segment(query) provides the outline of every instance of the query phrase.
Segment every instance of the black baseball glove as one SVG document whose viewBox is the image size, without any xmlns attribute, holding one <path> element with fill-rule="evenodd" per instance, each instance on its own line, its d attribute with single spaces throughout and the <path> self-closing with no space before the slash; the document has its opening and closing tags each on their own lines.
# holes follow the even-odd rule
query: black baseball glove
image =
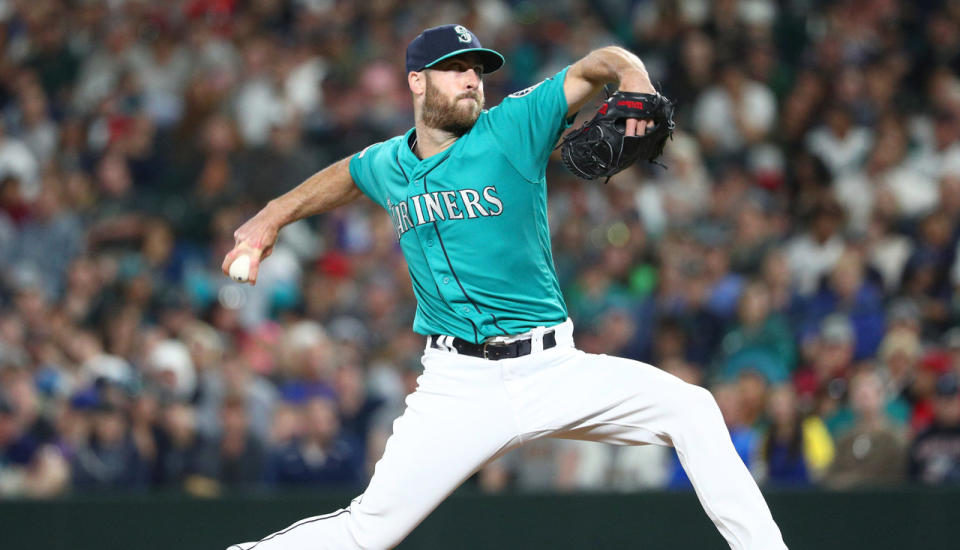
<svg viewBox="0 0 960 550">
<path fill-rule="evenodd" d="M 561 152 L 563 164 L 576 176 L 590 180 L 603 177 L 609 178 L 642 158 L 654 163 L 662 153 L 666 140 L 671 137 L 675 126 L 673 119 L 674 104 L 661 94 L 615 92 L 602 104 L 594 117 L 577 130 L 569 133 L 562 139 Z M 644 136 L 625 136 L 625 125 L 628 118 L 653 120 L 652 126 L 648 123 Z"/>
</svg>

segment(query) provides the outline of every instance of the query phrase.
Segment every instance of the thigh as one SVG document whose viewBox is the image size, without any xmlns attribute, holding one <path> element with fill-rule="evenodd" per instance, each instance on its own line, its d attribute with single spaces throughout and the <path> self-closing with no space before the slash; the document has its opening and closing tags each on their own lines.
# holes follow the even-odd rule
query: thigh
<svg viewBox="0 0 960 550">
<path fill-rule="evenodd" d="M 580 439 L 628 445 L 645 444 L 672 445 L 672 437 L 687 411 L 699 406 L 705 399 L 706 390 L 690 384 L 649 364 L 612 356 L 590 354 L 577 350 L 572 350 L 550 368 L 544 370 L 545 375 L 539 383 L 532 387 L 536 393 L 535 399 L 540 402 L 530 420 L 531 425 L 537 426 L 537 435 L 569 439 Z"/>
</svg>

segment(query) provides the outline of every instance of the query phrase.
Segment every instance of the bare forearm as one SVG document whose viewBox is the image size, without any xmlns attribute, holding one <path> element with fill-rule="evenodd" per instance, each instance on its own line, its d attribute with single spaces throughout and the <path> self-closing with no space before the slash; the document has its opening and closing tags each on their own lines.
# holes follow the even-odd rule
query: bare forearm
<svg viewBox="0 0 960 550">
<path fill-rule="evenodd" d="M 303 218 L 329 211 L 359 198 L 362 194 L 353 181 L 349 171 L 349 157 L 335 163 L 311 176 L 295 188 L 270 202 L 265 209 L 269 211 L 281 227 Z"/>
<path fill-rule="evenodd" d="M 361 195 L 349 172 L 349 158 L 342 160 L 315 174 L 287 193 L 271 201 L 259 212 L 234 232 L 235 246 L 225 257 L 222 266 L 224 274 L 230 275 L 240 281 L 256 282 L 260 262 L 271 254 L 279 232 L 284 226 L 303 218 L 330 210 L 353 201 Z M 235 274 L 230 273 L 231 265 L 242 256 L 249 257 L 248 268 L 239 268 Z"/>
<path fill-rule="evenodd" d="M 611 46 L 595 50 L 576 63 L 568 70 L 564 84 L 564 90 L 568 104 L 568 115 L 572 115 L 581 109 L 588 101 L 594 97 L 603 85 L 618 82 L 620 90 L 630 92 L 655 93 L 644 64 L 636 55 L 620 47 Z"/>
<path fill-rule="evenodd" d="M 583 59 L 583 77 L 598 87 L 610 83 L 618 83 L 621 90 L 628 91 L 647 91 L 646 88 L 650 86 L 649 76 L 643 63 L 636 55 L 625 49 L 615 46 L 610 46 L 593 51 Z"/>
</svg>

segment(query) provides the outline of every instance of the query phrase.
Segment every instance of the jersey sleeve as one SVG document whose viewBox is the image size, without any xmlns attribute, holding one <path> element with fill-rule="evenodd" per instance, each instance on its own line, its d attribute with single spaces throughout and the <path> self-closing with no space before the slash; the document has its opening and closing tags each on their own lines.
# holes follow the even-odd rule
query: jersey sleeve
<svg viewBox="0 0 960 550">
<path fill-rule="evenodd" d="M 567 117 L 568 106 L 563 87 L 567 68 L 533 86 L 509 95 L 497 106 L 489 110 L 485 119 L 487 130 L 493 134 L 505 155 L 519 172 L 530 181 L 538 181 L 543 177 L 548 159 L 563 131 L 568 128 L 573 119 Z"/>
<path fill-rule="evenodd" d="M 384 187 L 375 176 L 379 167 L 390 166 L 395 153 L 392 141 L 376 143 L 369 146 L 357 153 L 350 159 L 349 166 L 350 175 L 357 187 L 372 200 L 383 208 L 387 209 L 387 194 Z"/>
</svg>

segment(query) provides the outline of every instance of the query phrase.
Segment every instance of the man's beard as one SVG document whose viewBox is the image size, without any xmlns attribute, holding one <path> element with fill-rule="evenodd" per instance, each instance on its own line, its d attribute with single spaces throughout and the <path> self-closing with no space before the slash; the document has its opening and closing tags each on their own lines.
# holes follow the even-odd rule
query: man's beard
<svg viewBox="0 0 960 550">
<path fill-rule="evenodd" d="M 483 108 L 484 100 L 483 95 L 477 90 L 473 90 L 459 94 L 453 100 L 449 101 L 430 82 L 428 76 L 423 113 L 423 120 L 425 125 L 448 132 L 459 137 L 471 129 Z M 459 103 L 462 98 L 474 98 L 476 102 Z"/>
</svg>

